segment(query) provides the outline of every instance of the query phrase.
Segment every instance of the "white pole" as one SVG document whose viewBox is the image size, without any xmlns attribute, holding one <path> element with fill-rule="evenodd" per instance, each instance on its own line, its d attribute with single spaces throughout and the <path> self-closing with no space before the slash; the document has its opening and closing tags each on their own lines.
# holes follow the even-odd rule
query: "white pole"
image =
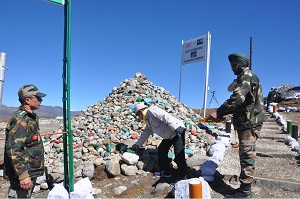
<svg viewBox="0 0 300 199">
<path fill-rule="evenodd" d="M 208 83 L 209 71 L 210 57 L 210 53 L 211 41 L 211 37 L 210 32 L 208 32 L 207 37 L 207 54 L 206 75 L 205 87 L 204 100 L 204 114 L 203 118 L 207 117 L 206 116 L 206 105 L 207 99 Z"/>
<path fill-rule="evenodd" d="M 182 46 L 181 55 L 180 70 L 180 75 L 179 90 L 179 101 L 180 103 L 181 91 L 181 86 L 182 72 L 182 66 L 183 52 L 183 46 L 184 42 L 182 39 Z"/>
<path fill-rule="evenodd" d="M 0 114 L 1 116 L 2 102 L 2 96 L 3 90 L 4 78 L 6 67 L 6 53 L 1 52 L 0 55 Z"/>
</svg>

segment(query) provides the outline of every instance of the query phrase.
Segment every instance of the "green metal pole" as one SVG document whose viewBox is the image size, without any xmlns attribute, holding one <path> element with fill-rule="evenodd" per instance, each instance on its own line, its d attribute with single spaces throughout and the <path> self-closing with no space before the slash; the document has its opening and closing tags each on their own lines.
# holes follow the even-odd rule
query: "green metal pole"
<svg viewBox="0 0 300 199">
<path fill-rule="evenodd" d="M 73 157 L 73 136 L 71 127 L 70 100 L 70 76 L 71 44 L 71 0 L 47 0 L 50 2 L 55 3 L 60 5 L 64 5 L 64 36 L 63 59 L 63 73 L 62 77 L 63 81 L 63 99 L 62 97 L 63 105 L 63 129 L 65 133 L 67 131 L 67 135 L 65 134 L 63 136 L 64 163 L 64 186 L 67 191 L 70 192 L 74 191 L 74 180 Z"/>
<path fill-rule="evenodd" d="M 63 58 L 63 76 L 62 74 L 63 82 L 63 100 L 62 98 L 63 104 L 63 131 L 66 132 L 67 130 L 67 94 L 66 96 L 67 90 L 67 65 L 68 61 L 67 52 L 67 34 L 68 36 L 67 30 L 68 32 L 67 24 L 68 20 L 67 15 L 68 17 L 67 10 L 67 4 L 65 5 L 64 6 L 64 39 Z M 63 138 L 64 160 L 64 185 L 65 189 L 69 192 L 69 180 L 68 153 L 68 144 L 67 146 L 68 140 L 68 135 L 64 133 Z"/>
<path fill-rule="evenodd" d="M 298 130 L 298 125 L 292 125 L 292 138 L 294 138 L 297 142 L 298 140 L 299 133 Z"/>
<path fill-rule="evenodd" d="M 70 80 L 71 60 L 71 0 L 68 0 L 66 6 L 67 6 L 68 20 L 68 56 L 67 75 L 67 103 L 67 109 L 68 115 L 67 113 L 68 123 L 68 140 L 69 158 L 69 191 L 72 192 L 74 191 L 74 175 L 73 156 L 73 135 L 71 121 L 71 117 L 70 98 Z"/>
<path fill-rule="evenodd" d="M 231 133 L 231 121 L 226 121 L 226 133 Z"/>
</svg>

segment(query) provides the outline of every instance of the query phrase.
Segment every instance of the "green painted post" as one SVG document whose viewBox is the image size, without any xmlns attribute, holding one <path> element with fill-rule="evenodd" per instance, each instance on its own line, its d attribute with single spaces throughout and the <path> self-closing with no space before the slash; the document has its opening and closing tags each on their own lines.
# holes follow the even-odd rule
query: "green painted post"
<svg viewBox="0 0 300 199">
<path fill-rule="evenodd" d="M 292 125 L 292 138 L 294 138 L 297 142 L 298 140 L 299 133 L 298 130 L 298 125 Z"/>
<path fill-rule="evenodd" d="M 67 25 L 68 23 L 67 32 L 68 43 L 67 51 L 68 49 L 67 56 L 68 54 L 67 74 L 67 110 L 68 128 L 68 142 L 69 168 L 69 191 L 72 192 L 74 191 L 74 173 L 73 154 L 73 134 L 72 129 L 71 118 L 70 93 L 70 80 L 71 60 L 71 13 L 71 0 L 66 0 L 67 4 L 65 5 L 65 9 L 67 12 Z"/>
<path fill-rule="evenodd" d="M 231 133 L 231 121 L 226 121 L 226 133 Z"/>
<path fill-rule="evenodd" d="M 66 0 L 64 7 L 64 51 L 63 82 L 63 106 L 64 114 L 63 112 L 64 122 L 64 131 L 67 131 L 67 135 L 65 135 L 64 140 L 64 166 L 65 176 L 64 187 L 70 192 L 74 192 L 74 179 L 73 156 L 73 138 L 71 126 L 70 101 L 70 76 L 71 44 L 71 0 Z"/>
<path fill-rule="evenodd" d="M 64 6 L 64 38 L 63 61 L 63 99 L 62 97 L 63 105 L 63 129 L 66 133 L 67 130 L 67 136 L 65 133 L 63 136 L 64 162 L 64 186 L 67 191 L 70 192 L 74 191 L 74 179 L 73 156 L 73 136 L 71 126 L 70 97 L 70 76 L 71 44 L 71 0 L 47 0 L 48 1 L 60 5 Z"/>
<path fill-rule="evenodd" d="M 287 132 L 288 134 L 292 134 L 292 120 L 287 120 Z"/>
<path fill-rule="evenodd" d="M 67 50 L 67 31 L 68 33 L 67 26 L 67 5 L 64 5 L 64 39 L 63 58 L 63 76 L 62 74 L 63 82 L 63 100 L 62 98 L 63 104 L 63 131 L 67 133 L 67 99 L 68 101 L 67 94 L 67 86 L 68 88 L 67 81 L 67 67 L 68 63 Z M 68 134 L 64 134 L 63 137 L 64 158 L 64 186 L 65 188 L 69 193 L 70 189 L 69 185 L 69 181 L 68 152 Z"/>
</svg>

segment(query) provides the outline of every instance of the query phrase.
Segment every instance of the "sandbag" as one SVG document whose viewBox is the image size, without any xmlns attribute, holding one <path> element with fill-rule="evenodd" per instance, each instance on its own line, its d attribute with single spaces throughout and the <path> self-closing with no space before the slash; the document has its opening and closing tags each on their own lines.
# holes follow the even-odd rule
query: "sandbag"
<svg viewBox="0 0 300 199">
<path fill-rule="evenodd" d="M 80 180 L 76 183 L 74 185 L 74 191 L 72 192 L 70 192 L 70 199 L 79 199 L 77 198 L 84 199 L 92 199 L 94 198 L 92 194 L 93 190 L 92 185 L 89 179 L 87 177 Z"/>
<path fill-rule="evenodd" d="M 190 198 L 189 195 L 189 181 L 195 179 L 199 180 L 200 179 L 202 183 L 202 199 L 211 199 L 211 190 L 209 184 L 201 177 L 197 178 L 193 178 L 185 180 L 178 181 L 175 185 L 175 199 L 177 199 L 184 198 L 182 199 Z"/>
<path fill-rule="evenodd" d="M 64 187 L 62 183 L 58 184 L 55 184 L 55 185 L 52 190 L 48 193 L 48 195 L 47 199 L 62 199 L 69 198 L 69 194 L 67 190 Z"/>
</svg>

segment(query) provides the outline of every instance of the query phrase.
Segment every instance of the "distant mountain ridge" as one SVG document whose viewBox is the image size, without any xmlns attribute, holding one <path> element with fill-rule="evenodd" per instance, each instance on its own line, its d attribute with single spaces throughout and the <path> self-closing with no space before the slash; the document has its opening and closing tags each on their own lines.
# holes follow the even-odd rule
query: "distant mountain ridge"
<svg viewBox="0 0 300 199">
<path fill-rule="evenodd" d="M 63 108 L 58 106 L 49 106 L 41 105 L 39 109 L 35 110 L 35 113 L 41 118 L 54 118 L 58 117 L 63 116 Z M 14 113 L 19 107 L 9 107 L 5 105 L 2 105 L 1 114 L 0 116 L 3 118 L 7 118 L 12 116 Z M 72 118 L 79 114 L 82 111 L 71 111 L 71 116 Z"/>
</svg>

